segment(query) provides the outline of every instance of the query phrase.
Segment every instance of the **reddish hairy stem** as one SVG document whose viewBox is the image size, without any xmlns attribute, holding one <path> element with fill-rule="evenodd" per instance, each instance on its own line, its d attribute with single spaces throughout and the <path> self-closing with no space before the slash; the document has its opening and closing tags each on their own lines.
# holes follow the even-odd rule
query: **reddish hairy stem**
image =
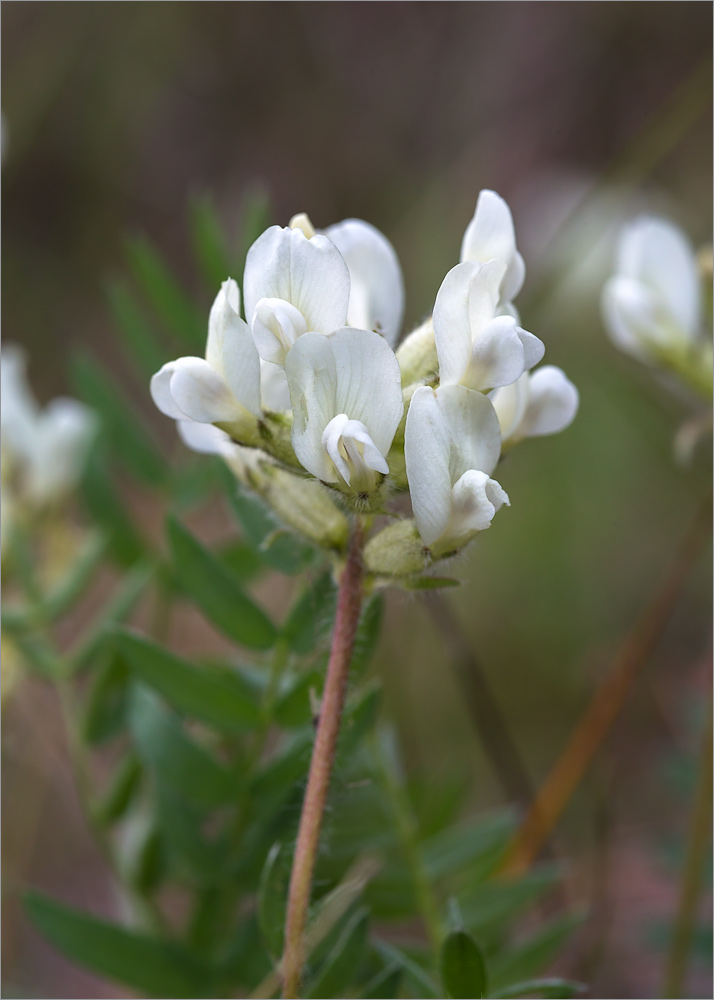
<svg viewBox="0 0 714 1000">
<path fill-rule="evenodd" d="M 285 944 L 282 962 L 283 998 L 297 998 L 304 959 L 304 934 L 320 834 L 342 716 L 349 668 L 363 595 L 362 526 L 356 521 L 351 539 L 347 561 L 340 579 L 333 638 L 305 795 L 303 803 L 289 889 L 285 931 Z"/>
</svg>

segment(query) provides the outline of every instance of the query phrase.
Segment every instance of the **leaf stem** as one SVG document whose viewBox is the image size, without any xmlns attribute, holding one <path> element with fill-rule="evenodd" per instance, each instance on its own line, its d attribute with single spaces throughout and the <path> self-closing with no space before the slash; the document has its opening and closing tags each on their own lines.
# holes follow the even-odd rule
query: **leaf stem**
<svg viewBox="0 0 714 1000">
<path fill-rule="evenodd" d="M 694 806 L 691 819 L 679 901 L 666 964 L 664 984 L 661 996 L 665 998 L 683 997 L 684 993 L 686 971 L 697 915 L 697 908 L 702 886 L 702 873 L 709 850 L 711 831 L 712 803 L 712 704 L 710 695 L 707 725 L 702 738 Z"/>
<path fill-rule="evenodd" d="M 321 828 L 342 717 L 347 679 L 363 595 L 363 569 L 362 560 L 363 526 L 357 517 L 354 524 L 346 563 L 340 578 L 333 638 L 305 795 L 303 803 L 289 888 L 285 934 L 285 948 L 282 962 L 283 998 L 297 998 L 304 957 L 304 935 Z"/>
</svg>

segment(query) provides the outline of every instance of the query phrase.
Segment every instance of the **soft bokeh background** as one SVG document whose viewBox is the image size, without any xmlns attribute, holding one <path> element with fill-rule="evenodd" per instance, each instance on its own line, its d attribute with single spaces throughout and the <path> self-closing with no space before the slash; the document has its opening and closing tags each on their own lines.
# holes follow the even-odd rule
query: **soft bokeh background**
<svg viewBox="0 0 714 1000">
<path fill-rule="evenodd" d="M 69 346 L 89 345 L 125 375 L 102 290 L 106 277 L 122 268 L 126 233 L 148 232 L 192 291 L 199 287 L 188 257 L 186 206 L 189 195 L 210 191 L 229 234 L 236 235 L 243 191 L 261 184 L 271 193 L 277 223 L 304 209 L 319 227 L 349 216 L 365 217 L 391 237 L 404 266 L 408 294 L 407 329 L 428 313 L 443 275 L 457 261 L 461 237 L 481 187 L 494 187 L 510 202 L 529 273 L 520 304 L 524 325 L 546 341 L 548 362 L 562 366 L 582 391 L 577 423 L 560 437 L 527 443 L 510 455 L 498 475 L 513 501 L 456 569 L 465 585 L 447 598 L 490 680 L 534 785 L 544 779 L 626 631 L 662 576 L 711 480 L 707 439 L 686 468 L 673 461 L 673 436 L 695 408 L 613 349 L 601 328 L 597 296 L 611 264 L 613 235 L 622 218 L 645 207 L 666 212 L 699 243 L 711 241 L 711 6 L 703 3 L 11 3 L 2 10 L 3 214 L 2 320 L 4 336 L 30 350 L 32 380 L 42 400 L 65 390 Z M 709 554 L 706 548 L 656 654 L 559 827 L 554 850 L 567 861 L 569 896 L 591 914 L 557 971 L 591 980 L 593 997 L 651 997 L 661 980 L 665 926 L 673 911 L 709 673 Z M 78 816 L 53 697 L 38 684 L 28 684 L 5 712 L 5 996 L 119 996 L 71 968 L 40 942 L 21 916 L 17 890 L 36 883 L 81 906 L 112 909 L 106 875 Z M 441 636 L 419 601 L 394 595 L 378 660 L 411 769 L 431 780 L 465 782 L 475 810 L 505 801 L 452 674 Z M 688 995 L 711 996 L 706 909 Z M 132 389 L 138 410 L 168 447 L 174 433 L 142 393 Z M 135 504 L 158 529 L 161 514 L 138 496 Z"/>
</svg>

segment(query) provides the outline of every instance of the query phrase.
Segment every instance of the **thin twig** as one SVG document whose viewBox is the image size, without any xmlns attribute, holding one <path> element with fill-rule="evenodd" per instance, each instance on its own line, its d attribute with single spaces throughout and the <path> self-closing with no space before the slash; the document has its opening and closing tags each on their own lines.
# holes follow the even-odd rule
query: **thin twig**
<svg viewBox="0 0 714 1000">
<path fill-rule="evenodd" d="M 510 874 L 523 874 L 533 862 L 558 820 L 619 713 L 629 692 L 652 653 L 680 597 L 695 561 L 711 529 L 711 494 L 697 512 L 666 575 L 641 615 L 622 643 L 604 679 L 595 693 L 574 734 L 543 784 L 524 822 L 507 851 L 500 871 Z"/>
<path fill-rule="evenodd" d="M 347 559 L 340 580 L 333 638 L 306 790 L 303 803 L 289 889 L 285 934 L 285 948 L 282 962 L 283 998 L 297 998 L 304 957 L 304 935 L 320 834 L 342 716 L 349 668 L 363 596 L 362 526 L 356 518 Z"/>
</svg>

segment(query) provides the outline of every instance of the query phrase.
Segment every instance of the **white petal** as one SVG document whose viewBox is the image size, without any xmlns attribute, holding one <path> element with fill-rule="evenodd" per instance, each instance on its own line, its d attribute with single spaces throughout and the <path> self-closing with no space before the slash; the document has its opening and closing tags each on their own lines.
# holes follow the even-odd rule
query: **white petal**
<svg viewBox="0 0 714 1000">
<path fill-rule="evenodd" d="M 641 282 L 660 297 L 667 311 L 682 332 L 693 339 L 699 332 L 701 305 L 700 283 L 695 255 L 683 232 L 666 219 L 646 216 L 635 220 L 623 231 L 618 250 L 618 273 Z"/>
<path fill-rule="evenodd" d="M 35 430 L 40 411 L 27 380 L 27 360 L 25 352 L 17 345 L 9 344 L 2 348 L 2 354 L 0 392 L 0 407 L 3 443 L 19 456 L 32 449 L 36 431 Z"/>
<path fill-rule="evenodd" d="M 290 410 L 291 406 L 290 395 L 286 373 L 284 366 L 261 361 L 260 377 L 262 408 L 271 411 L 283 411 Z"/>
<path fill-rule="evenodd" d="M 475 339 L 467 369 L 462 379 L 462 383 L 472 389 L 482 391 L 515 382 L 526 369 L 523 344 L 514 320 L 507 316 L 499 316 L 490 322 Z"/>
<path fill-rule="evenodd" d="M 173 399 L 171 392 L 171 380 L 175 372 L 175 361 L 165 363 L 160 370 L 152 376 L 150 384 L 150 393 L 155 404 L 160 411 L 167 416 L 175 420 L 185 419 L 186 415 L 180 410 Z"/>
<path fill-rule="evenodd" d="M 516 296 L 522 286 L 525 275 L 525 266 L 522 258 L 516 248 L 515 234 L 512 216 L 507 203 L 495 192 L 488 190 L 482 190 L 479 196 L 474 216 L 467 228 L 462 242 L 461 261 L 472 260 L 484 262 L 495 258 L 503 261 L 506 265 L 506 270 L 501 283 L 501 298 L 505 301 L 509 301 Z"/>
<path fill-rule="evenodd" d="M 326 236 L 318 235 L 308 239 L 301 230 L 274 226 L 265 231 L 251 247 L 247 256 L 244 278 L 244 294 L 246 318 L 251 325 L 259 299 L 284 299 L 302 313 L 308 330 L 327 334 L 344 325 L 346 321 L 350 287 L 348 269 L 337 248 Z"/>
<path fill-rule="evenodd" d="M 252 320 L 252 333 L 254 342 L 260 356 L 264 361 L 279 365 L 284 365 L 285 356 L 299 336 L 307 332 L 307 325 L 301 312 L 286 300 L 265 298 L 258 301 Z"/>
<path fill-rule="evenodd" d="M 248 326 L 240 316 L 240 294 L 236 282 L 229 278 L 223 285 L 213 304 L 209 318 L 209 330 L 206 352 L 206 359 L 211 367 L 225 380 L 238 402 L 247 410 L 256 416 L 260 416 L 260 360 Z"/>
<path fill-rule="evenodd" d="M 449 452 L 449 469 L 451 485 L 455 483 L 466 471 L 475 469 L 490 474 L 496 466 L 500 457 L 501 439 L 498 418 L 490 400 L 481 393 L 470 390 L 462 386 L 443 386 L 436 390 L 436 400 L 447 429 L 450 443 Z"/>
<path fill-rule="evenodd" d="M 579 396 L 577 388 L 566 376 L 562 370 L 554 366 L 544 366 L 530 376 L 530 399 L 519 430 L 519 436 L 541 436 L 560 432 L 572 422 L 578 410 Z"/>
<path fill-rule="evenodd" d="M 433 390 L 425 385 L 416 390 L 411 400 L 406 422 L 404 452 L 413 512 L 421 538 L 428 547 L 444 533 L 451 514 L 451 492 L 452 486 L 449 469 L 449 461 L 451 441 L 444 417 Z"/>
<path fill-rule="evenodd" d="M 332 419 L 340 414 L 346 414 L 349 419 L 361 421 L 379 452 L 386 457 L 403 413 L 400 372 L 396 357 L 384 339 L 374 332 L 344 328 L 327 337 L 309 333 L 299 338 L 285 359 L 294 418 L 292 436 L 295 452 L 302 465 L 314 475 L 326 482 L 336 482 L 335 469 L 322 443 L 323 432 Z"/>
<path fill-rule="evenodd" d="M 190 449 L 198 453 L 207 454 L 223 454 L 226 448 L 232 445 L 231 437 L 227 434 L 211 424 L 201 423 L 189 420 L 177 420 L 176 427 L 179 435 L 185 445 Z"/>
<path fill-rule="evenodd" d="M 465 543 L 473 534 L 488 528 L 495 514 L 504 504 L 511 505 L 508 496 L 499 484 L 483 472 L 476 470 L 468 470 L 455 484 L 452 491 L 452 514 L 443 537 L 440 541 L 440 547 L 458 546 Z"/>
<path fill-rule="evenodd" d="M 468 260 L 451 269 L 446 276 L 437 294 L 433 316 L 434 334 L 438 358 L 441 384 L 457 384 L 462 380 L 469 364 L 474 339 L 496 314 L 499 282 L 503 274 L 504 264 L 498 261 L 491 261 L 484 265 Z"/>
<path fill-rule="evenodd" d="M 656 295 L 643 284 L 625 276 L 614 276 L 608 280 L 603 290 L 601 303 L 604 323 L 614 344 L 622 350 L 642 359 L 648 356 L 648 345 L 662 342 L 663 331 L 658 323 Z"/>
<path fill-rule="evenodd" d="M 335 403 L 338 412 L 347 413 L 350 418 L 364 423 L 377 449 L 385 456 L 389 451 L 397 428 L 403 416 L 404 408 L 401 385 L 401 373 L 395 354 L 383 338 L 372 331 L 344 328 L 337 331 L 328 338 L 334 358 L 337 377 Z"/>
<path fill-rule="evenodd" d="M 501 437 L 503 442 L 509 441 L 515 436 L 527 408 L 530 392 L 529 386 L 530 378 L 528 372 L 524 372 L 522 376 L 515 382 L 507 386 L 500 387 L 491 392 L 489 396 L 498 418 L 501 430 Z"/>
<path fill-rule="evenodd" d="M 352 327 L 376 331 L 382 334 L 391 346 L 395 345 L 400 333 L 404 309 L 404 286 L 401 268 L 395 251 L 391 244 L 380 231 L 368 223 L 358 219 L 348 219 L 327 229 L 325 233 L 338 249 L 348 267 L 350 278 L 350 292 L 347 323 Z"/>
<path fill-rule="evenodd" d="M 243 407 L 239 405 L 225 380 L 204 359 L 185 357 L 174 362 L 169 386 L 172 399 L 179 413 L 179 418 L 186 418 L 206 423 L 227 422 L 241 419 L 245 414 Z"/>
<path fill-rule="evenodd" d="M 38 421 L 35 446 L 29 458 L 27 485 L 31 495 L 38 503 L 60 496 L 76 485 L 86 458 L 88 449 L 97 429 L 97 421 L 93 410 L 76 400 L 67 398 L 59 398 L 52 401 L 42 412 Z"/>
<path fill-rule="evenodd" d="M 517 326 L 517 334 L 523 346 L 524 354 L 524 369 L 529 370 L 540 362 L 543 358 L 545 351 L 545 347 L 542 341 L 534 335 Z"/>
</svg>

